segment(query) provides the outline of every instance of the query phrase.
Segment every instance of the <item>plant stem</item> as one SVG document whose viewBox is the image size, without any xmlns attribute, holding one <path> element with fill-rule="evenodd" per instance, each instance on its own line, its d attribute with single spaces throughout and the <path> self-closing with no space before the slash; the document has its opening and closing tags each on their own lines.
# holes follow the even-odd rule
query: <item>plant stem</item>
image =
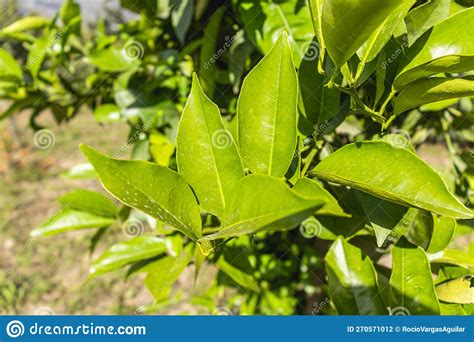
<svg viewBox="0 0 474 342">
<path fill-rule="evenodd" d="M 317 149 L 312 149 L 308 156 L 305 158 L 303 170 L 302 170 L 301 174 L 304 176 L 308 170 L 318 151 Z"/>
</svg>

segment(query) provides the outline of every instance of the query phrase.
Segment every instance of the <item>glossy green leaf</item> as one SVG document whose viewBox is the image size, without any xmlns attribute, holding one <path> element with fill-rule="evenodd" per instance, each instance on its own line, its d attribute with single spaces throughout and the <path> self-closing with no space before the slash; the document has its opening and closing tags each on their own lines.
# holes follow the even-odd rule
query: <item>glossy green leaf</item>
<svg viewBox="0 0 474 342">
<path fill-rule="evenodd" d="M 167 240 L 161 238 L 150 236 L 142 236 L 123 242 L 119 242 L 111 247 L 97 260 L 92 265 L 89 272 L 90 278 L 112 271 L 116 270 L 128 264 L 153 257 L 161 254 L 167 252 Z"/>
<path fill-rule="evenodd" d="M 441 73 L 457 73 L 474 70 L 474 45 L 473 40 L 468 37 L 474 36 L 474 25 L 470 24 L 474 21 L 474 8 L 470 8 L 465 10 L 461 11 L 441 22 L 428 32 L 418 39 L 414 45 L 407 51 L 404 64 L 402 64 L 394 83 L 395 89 L 401 89 L 410 83 L 416 80 Z"/>
<path fill-rule="evenodd" d="M 321 28 L 325 46 L 331 58 L 337 67 L 340 67 L 350 59 L 356 52 L 387 19 L 406 2 L 398 0 L 388 0 L 384 1 L 374 0 L 350 0 L 346 1 L 334 0 L 324 0 L 322 5 L 321 18 Z"/>
<path fill-rule="evenodd" d="M 113 195 L 125 204 L 142 211 L 172 226 L 194 240 L 201 236 L 201 220 L 199 208 L 193 193 L 187 183 L 175 172 L 165 167 L 143 161 L 129 161 L 110 158 L 101 154 L 89 147 L 81 145 L 81 149 L 94 167 L 104 187 Z"/>
<path fill-rule="evenodd" d="M 346 145 L 321 161 L 310 173 L 321 179 L 349 186 L 387 200 L 407 206 L 411 206 L 434 212 L 444 216 L 462 219 L 472 218 L 474 215 L 472 211 L 464 206 L 448 189 L 441 177 L 427 164 L 410 151 L 406 149 L 394 147 L 390 144 L 379 141 L 373 141 Z"/>
<path fill-rule="evenodd" d="M 258 175 L 250 175 L 241 179 L 235 190 L 233 199 L 225 211 L 221 230 L 216 233 L 204 237 L 205 240 L 212 240 L 248 234 L 252 234 L 267 231 L 272 231 L 285 230 L 294 228 L 304 219 L 324 205 L 324 201 L 317 199 L 309 199 L 302 197 L 288 187 L 284 181 L 275 177 Z"/>
<path fill-rule="evenodd" d="M 297 141 L 296 125 L 297 117 L 297 94 L 298 90 L 296 72 L 293 64 L 287 34 L 282 34 L 272 49 L 245 78 L 238 101 L 238 110 L 239 145 L 244 166 L 248 168 L 254 173 L 271 175 L 280 177 L 285 175 L 292 161 Z"/>
<path fill-rule="evenodd" d="M 340 108 L 340 100 L 341 92 L 334 88 L 330 88 L 325 86 L 328 80 L 323 75 L 318 72 L 317 62 L 317 56 L 308 57 L 302 61 L 298 72 L 298 76 L 300 92 L 300 96 L 299 107 L 305 118 L 313 124 L 313 128 L 317 135 L 323 135 L 330 127 L 337 115 Z"/>
<path fill-rule="evenodd" d="M 434 77 L 419 80 L 410 84 L 400 92 L 395 101 L 394 115 L 397 115 L 408 110 L 424 104 L 436 102 L 443 100 L 455 99 L 465 97 L 474 96 L 474 78 L 470 77 L 466 78 L 456 78 Z"/>
<path fill-rule="evenodd" d="M 463 267 L 469 269 L 474 269 L 474 257 L 463 251 L 457 250 L 446 249 L 436 253 L 428 254 L 428 258 L 431 263 L 435 263 L 448 264 Z"/>
<path fill-rule="evenodd" d="M 30 72 L 34 79 L 36 79 L 42 64 L 45 59 L 47 54 L 55 44 L 55 36 L 51 34 L 45 33 L 41 37 L 37 38 L 31 46 L 29 50 L 27 62 L 26 67 Z"/>
<path fill-rule="evenodd" d="M 146 266 L 148 273 L 145 280 L 145 283 L 147 287 L 152 294 L 154 299 L 158 302 L 168 298 L 171 292 L 173 285 L 190 262 L 192 258 L 189 248 L 183 250 L 180 255 L 175 257 L 169 256 L 163 258 Z"/>
<path fill-rule="evenodd" d="M 407 234 L 409 241 L 423 248 L 430 253 L 435 253 L 440 251 L 447 247 L 453 237 L 456 226 L 456 220 L 446 217 L 439 216 L 422 210 L 419 210 L 413 223 Z"/>
<path fill-rule="evenodd" d="M 120 49 L 113 46 L 105 49 L 98 50 L 89 55 L 88 59 L 90 63 L 97 67 L 102 71 L 107 72 L 120 72 L 129 70 L 134 68 L 140 64 L 140 60 L 129 56 L 124 48 Z"/>
<path fill-rule="evenodd" d="M 3 28 L 0 33 L 9 33 L 7 34 L 16 33 L 23 32 L 23 31 L 39 29 L 43 27 L 48 25 L 51 21 L 50 19 L 44 17 L 36 16 L 28 16 L 20 19 L 8 26 Z"/>
<path fill-rule="evenodd" d="M 23 77 L 20 65 L 18 63 L 10 54 L 10 53 L 5 50 L 0 48 L 0 79 L 12 77 L 17 79 L 18 81 L 22 81 Z"/>
<path fill-rule="evenodd" d="M 240 12 L 245 29 L 254 43 L 259 49 L 264 54 L 268 53 L 281 34 L 285 31 L 288 35 L 288 39 L 293 55 L 293 59 L 297 67 L 302 60 L 306 49 L 310 44 L 313 38 L 314 33 L 310 13 L 308 7 L 303 5 L 297 0 L 286 0 L 276 2 L 272 1 L 247 0 L 239 2 Z"/>
<path fill-rule="evenodd" d="M 390 15 L 386 17 L 379 27 L 371 34 L 367 41 L 357 52 L 362 65 L 363 65 L 375 59 L 389 40 L 395 30 L 400 24 L 408 11 L 415 2 L 414 0 L 403 0 L 399 2 L 399 6 L 393 9 Z"/>
<path fill-rule="evenodd" d="M 400 240 L 392 251 L 392 274 L 390 280 L 390 309 L 403 308 L 408 311 L 411 315 L 428 315 L 439 314 L 440 310 L 438 301 L 436 295 L 429 262 L 425 253 L 421 248 L 411 245 L 404 240 Z"/>
<path fill-rule="evenodd" d="M 381 315 L 388 314 L 380 295 L 378 288 L 376 271 L 370 259 L 362 253 L 360 249 L 348 243 L 342 238 L 338 238 L 332 245 L 325 258 L 325 264 L 328 277 L 328 286 L 331 299 L 340 315 Z"/>
<path fill-rule="evenodd" d="M 411 10 L 405 18 L 405 22 L 408 35 L 408 43 L 411 45 L 428 30 L 449 16 L 451 4 L 451 0 L 431 0 Z"/>
<path fill-rule="evenodd" d="M 313 199 L 319 199 L 325 202 L 325 205 L 319 209 L 315 214 L 318 215 L 325 215 L 346 217 L 350 217 L 350 215 L 345 213 L 338 203 L 336 199 L 318 182 L 314 180 L 307 178 L 299 178 L 292 189 L 299 195 L 306 198 Z"/>
<path fill-rule="evenodd" d="M 60 211 L 45 222 L 39 227 L 30 232 L 32 237 L 41 237 L 52 236 L 61 233 L 71 231 L 87 229 L 95 229 L 108 226 L 115 222 L 115 218 L 99 216 L 93 213 L 69 209 L 62 209 Z"/>
<path fill-rule="evenodd" d="M 59 12 L 61 19 L 62 22 L 66 25 L 68 24 L 77 17 L 80 16 L 80 6 L 72 0 L 66 0 L 61 7 Z"/>
<path fill-rule="evenodd" d="M 106 217 L 116 217 L 118 213 L 118 209 L 114 202 L 108 198 L 101 194 L 96 192 L 83 189 L 79 189 L 67 193 L 61 196 L 57 199 L 62 206 L 81 211 L 84 211 L 98 215 Z"/>
<path fill-rule="evenodd" d="M 233 190 L 238 182 L 244 175 L 244 171 L 238 150 L 232 136 L 223 124 L 218 107 L 203 93 L 196 75 L 194 74 L 192 88 L 180 122 L 177 138 L 177 161 L 179 173 L 193 188 L 199 200 L 201 207 L 217 216 L 222 217 L 226 205 L 230 200 Z"/>
<path fill-rule="evenodd" d="M 467 304 L 474 304 L 474 276 L 468 274 L 467 276 L 442 283 L 436 286 L 436 292 L 440 300 L 448 303 Z"/>
<path fill-rule="evenodd" d="M 257 283 L 254 279 L 252 275 L 248 274 L 234 266 L 230 262 L 226 261 L 224 257 L 221 257 L 216 264 L 219 269 L 225 273 L 239 285 L 245 288 L 256 292 L 260 291 L 259 287 Z"/>
</svg>

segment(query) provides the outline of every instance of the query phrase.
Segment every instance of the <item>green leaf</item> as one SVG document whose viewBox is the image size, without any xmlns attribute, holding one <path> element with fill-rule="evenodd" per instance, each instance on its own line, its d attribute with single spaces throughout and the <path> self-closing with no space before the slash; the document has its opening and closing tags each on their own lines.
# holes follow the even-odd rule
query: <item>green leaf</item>
<svg viewBox="0 0 474 342">
<path fill-rule="evenodd" d="M 431 0 L 417 7 L 411 11 L 409 13 L 405 18 L 405 22 L 408 35 L 408 43 L 411 45 L 428 30 L 449 16 L 450 12 L 451 0 Z"/>
<path fill-rule="evenodd" d="M 258 293 L 260 289 L 257 283 L 254 279 L 252 275 L 248 274 L 226 261 L 224 257 L 220 257 L 216 264 L 219 269 L 225 273 L 239 285 L 245 288 Z"/>
<path fill-rule="evenodd" d="M 145 283 L 148 289 L 152 294 L 156 302 L 158 302 L 169 298 L 173 285 L 179 277 L 191 260 L 192 258 L 192 253 L 190 253 L 190 248 L 183 250 L 180 255 L 175 257 L 171 256 L 167 256 L 146 266 L 148 273 L 145 280 Z"/>
<path fill-rule="evenodd" d="M 272 49 L 245 78 L 238 101 L 238 110 L 239 145 L 244 166 L 249 168 L 253 173 L 270 175 L 281 177 L 285 175 L 292 161 L 297 141 L 297 94 L 298 90 L 296 73 L 293 64 L 287 34 L 282 34 Z"/>
<path fill-rule="evenodd" d="M 141 63 L 139 59 L 128 56 L 127 52 L 124 48 L 120 49 L 113 46 L 112 47 L 95 51 L 87 57 L 90 63 L 98 68 L 102 71 L 107 72 L 120 72 L 129 70 L 134 68 Z"/>
<path fill-rule="evenodd" d="M 194 0 L 175 0 L 174 2 L 175 4 L 171 12 L 171 23 L 179 42 L 184 43 L 186 39 L 186 35 L 192 22 L 194 11 Z"/>
<path fill-rule="evenodd" d="M 251 39 L 263 54 L 267 54 L 272 48 L 280 35 L 285 31 L 288 35 L 288 39 L 292 52 L 294 62 L 298 66 L 302 60 L 307 46 L 311 43 L 314 33 L 309 10 L 307 6 L 302 5 L 298 0 L 272 1 L 247 0 L 239 2 L 240 12 L 244 26 Z"/>
<path fill-rule="evenodd" d="M 69 24 L 72 20 L 79 16 L 80 16 L 80 6 L 72 0 L 66 0 L 61 7 L 60 10 L 59 15 L 60 13 L 61 20 L 65 25 Z"/>
<path fill-rule="evenodd" d="M 343 209 L 339 205 L 337 200 L 318 182 L 314 180 L 307 178 L 299 178 L 292 189 L 299 195 L 306 198 L 313 199 L 319 199 L 325 202 L 325 205 L 319 209 L 315 214 L 318 215 L 324 215 L 346 217 L 350 217 L 350 215 L 345 213 Z"/>
<path fill-rule="evenodd" d="M 469 269 L 474 269 L 474 257 L 465 252 L 457 250 L 446 249 L 433 254 L 428 254 L 428 258 L 431 263 L 435 263 L 448 264 L 463 267 Z"/>
<path fill-rule="evenodd" d="M 328 277 L 328 286 L 330 296 L 337 310 L 339 315 L 383 315 L 388 313 L 382 301 L 378 288 L 376 271 L 370 259 L 362 253 L 360 249 L 346 242 L 343 238 L 339 237 L 332 245 L 325 258 L 325 264 Z"/>
<path fill-rule="evenodd" d="M 193 193 L 186 182 L 175 172 L 165 167 L 143 161 L 132 161 L 120 160 L 107 157 L 82 144 L 81 149 L 94 167 L 103 185 L 109 192 L 126 205 L 142 211 L 172 226 L 194 240 L 201 236 L 201 221 L 199 208 Z"/>
<path fill-rule="evenodd" d="M 294 228 L 303 220 L 318 209 L 323 206 L 324 202 L 318 199 L 308 199 L 300 196 L 290 189 L 284 181 L 275 177 L 258 175 L 251 175 L 242 178 L 235 189 L 233 199 L 225 211 L 222 226 L 223 228 L 218 232 L 204 237 L 203 240 L 211 240 L 269 231 L 287 230 Z"/>
<path fill-rule="evenodd" d="M 114 104 L 104 104 L 95 108 L 94 113 L 95 119 L 96 117 L 97 122 L 102 123 L 107 123 L 116 122 L 120 120 L 121 119 L 120 108 Z"/>
<path fill-rule="evenodd" d="M 407 238 L 413 243 L 423 248 L 430 253 L 435 253 L 440 251 L 447 247 L 453 237 L 456 226 L 456 220 L 446 217 L 440 216 L 420 210 L 411 228 L 408 232 Z"/>
<path fill-rule="evenodd" d="M 42 17 L 36 16 L 28 16 L 20 19 L 8 26 L 3 28 L 0 32 L 1 33 L 9 34 L 23 32 L 23 31 L 39 29 L 43 27 L 48 25 L 51 21 L 50 19 Z"/>
<path fill-rule="evenodd" d="M 166 239 L 150 236 L 141 236 L 133 239 L 115 244 L 109 249 L 97 260 L 92 265 L 89 272 L 89 278 L 91 278 L 120 268 L 128 264 L 129 264 L 156 256 L 166 252 L 168 243 Z"/>
<path fill-rule="evenodd" d="M 199 200 L 200 205 L 206 210 L 221 218 L 225 208 L 230 199 L 233 190 L 238 182 L 244 175 L 242 163 L 235 143 L 232 136 L 223 124 L 218 107 L 204 94 L 196 75 L 193 75 L 192 89 L 182 115 L 177 136 L 177 161 L 179 173 L 193 188 Z"/>
<path fill-rule="evenodd" d="M 467 276 L 449 281 L 443 283 L 436 286 L 436 292 L 440 300 L 448 303 L 467 304 L 474 304 L 474 276 L 468 274 Z"/>
<path fill-rule="evenodd" d="M 300 92 L 300 96 L 299 107 L 302 112 L 304 117 L 310 121 L 313 125 L 313 129 L 316 131 L 317 135 L 321 135 L 328 130 L 330 125 L 337 115 L 340 108 L 340 100 L 341 92 L 334 88 L 324 87 L 328 80 L 324 78 L 325 76 L 319 73 L 317 67 L 317 59 L 313 57 L 308 57 L 303 60 L 298 71 L 298 76 Z"/>
<path fill-rule="evenodd" d="M 443 21 L 419 38 L 411 48 L 406 53 L 405 60 L 402 64 L 394 83 L 395 89 L 401 89 L 408 84 L 417 80 L 423 78 L 441 73 L 460 73 L 466 71 L 474 70 L 474 43 L 471 38 L 474 34 L 474 25 L 470 24 L 474 21 L 474 8 L 470 8 L 459 12 Z"/>
<path fill-rule="evenodd" d="M 81 211 L 85 211 L 94 214 L 106 217 L 116 217 L 118 213 L 118 209 L 114 202 L 108 198 L 101 194 L 96 192 L 83 189 L 79 189 L 67 193 L 61 196 L 57 200 L 62 206 Z"/>
<path fill-rule="evenodd" d="M 397 115 L 408 110 L 424 104 L 436 102 L 443 100 L 455 99 L 463 97 L 467 97 L 474 96 L 474 77 L 457 78 L 433 77 L 419 80 L 412 83 L 405 87 L 396 98 L 395 103 L 394 115 Z"/>
<path fill-rule="evenodd" d="M 394 8 L 389 16 L 387 16 L 380 26 L 372 33 L 367 41 L 357 52 L 361 65 L 359 67 L 360 73 L 365 64 L 375 59 L 387 43 L 395 30 L 403 20 L 403 18 L 411 7 L 416 2 L 413 0 L 401 0 L 397 8 Z"/>
<path fill-rule="evenodd" d="M 376 196 L 402 205 L 415 207 L 434 212 L 447 217 L 466 219 L 474 217 L 473 212 L 462 204 L 448 189 L 441 177 L 426 163 L 409 150 L 395 147 L 385 142 L 379 141 L 372 141 L 346 145 L 320 162 L 310 173 L 321 179 L 352 187 Z"/>
<path fill-rule="evenodd" d="M 438 301 L 436 295 L 429 262 L 426 255 L 422 249 L 409 244 L 402 238 L 392 250 L 392 274 L 390 280 L 390 306 L 392 311 L 402 307 L 412 315 L 428 315 L 439 314 L 440 310 Z"/>
<path fill-rule="evenodd" d="M 10 53 L 5 50 L 0 48 L 0 79 L 3 79 L 11 77 L 16 78 L 18 82 L 23 80 L 23 76 L 20 65 L 18 63 L 10 54 Z"/>
<path fill-rule="evenodd" d="M 90 229 L 95 229 L 108 226 L 115 222 L 115 218 L 99 216 L 95 214 L 71 209 L 63 209 L 50 218 L 39 227 L 30 232 L 32 237 L 41 237 L 52 236 L 60 233 L 77 230 Z"/>
<path fill-rule="evenodd" d="M 338 68 L 345 64 L 349 59 L 394 12 L 399 10 L 400 6 L 406 3 L 399 0 L 388 0 L 384 1 L 374 0 L 349 0 L 345 1 L 335 0 L 324 0 L 322 5 L 321 18 L 321 29 L 325 46 L 331 58 Z"/>
</svg>

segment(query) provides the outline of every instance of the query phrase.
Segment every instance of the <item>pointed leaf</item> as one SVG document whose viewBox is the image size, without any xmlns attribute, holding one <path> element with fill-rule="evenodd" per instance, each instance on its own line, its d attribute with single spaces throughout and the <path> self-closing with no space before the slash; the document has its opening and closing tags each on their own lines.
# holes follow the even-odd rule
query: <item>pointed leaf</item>
<svg viewBox="0 0 474 342">
<path fill-rule="evenodd" d="M 416 42 L 406 53 L 405 61 L 401 66 L 394 84 L 396 89 L 401 89 L 410 83 L 416 80 L 441 73 L 460 73 L 466 71 L 474 70 L 474 42 L 470 37 L 474 36 L 474 8 L 470 8 L 459 12 L 441 22 L 423 35 Z"/>
<path fill-rule="evenodd" d="M 458 78 L 433 77 L 419 80 L 410 84 L 402 90 L 395 100 L 395 104 L 394 115 L 397 115 L 408 110 L 424 104 L 436 102 L 443 100 L 455 99 L 463 97 L 467 97 L 474 96 L 474 77 Z"/>
<path fill-rule="evenodd" d="M 82 189 L 72 191 L 61 196 L 57 199 L 61 205 L 75 210 L 84 211 L 98 215 L 106 217 L 116 217 L 118 213 L 118 209 L 114 202 L 108 198 L 101 194 L 96 192 Z"/>
<path fill-rule="evenodd" d="M 285 175 L 292 161 L 297 141 L 296 127 L 297 113 L 297 80 L 287 35 L 282 34 L 272 49 L 249 74 L 244 80 L 241 93 L 238 100 L 238 111 L 239 145 L 244 166 L 249 168 L 253 173 L 271 175 L 280 177 Z"/>
<path fill-rule="evenodd" d="M 248 274 L 234 266 L 226 261 L 224 257 L 221 257 L 216 264 L 219 269 L 225 273 L 239 285 L 245 288 L 255 292 L 259 292 L 260 291 L 259 287 L 257 283 L 254 279 L 252 275 Z"/>
<path fill-rule="evenodd" d="M 1 48 L 0 49 L 0 80 L 9 77 L 13 77 L 17 79 L 17 81 L 23 81 L 23 76 L 20 65 L 18 63 L 9 52 Z"/>
<path fill-rule="evenodd" d="M 142 236 L 123 242 L 117 243 L 108 250 L 97 260 L 93 264 L 90 269 L 90 278 L 121 268 L 123 266 L 159 255 L 167 251 L 167 246 L 168 244 L 166 239 L 150 236 Z"/>
<path fill-rule="evenodd" d="M 392 310 L 399 308 L 403 308 L 408 311 L 411 315 L 428 315 L 439 314 L 440 310 L 438 301 L 436 295 L 429 262 L 423 250 L 419 247 L 414 246 L 402 239 L 397 244 L 393 249 L 392 254 L 392 274 L 390 280 L 390 306 Z"/>
<path fill-rule="evenodd" d="M 204 237 L 205 240 L 211 240 L 261 232 L 268 231 L 286 230 L 294 228 L 303 220 L 323 205 L 324 201 L 317 199 L 309 199 L 301 197 L 289 188 L 283 180 L 270 176 L 253 175 L 242 178 L 236 188 L 232 202 L 226 209 L 222 225 L 223 229 L 218 232 Z"/>
<path fill-rule="evenodd" d="M 440 216 L 421 210 L 420 210 L 411 228 L 408 232 L 407 238 L 413 243 L 423 248 L 430 253 L 436 253 L 446 248 L 452 239 L 456 228 L 456 220 L 446 217 Z"/>
<path fill-rule="evenodd" d="M 10 34 L 17 33 L 29 30 L 39 29 L 43 27 L 48 25 L 52 20 L 47 18 L 36 16 L 28 16 L 22 18 L 18 20 L 6 27 L 0 30 L 0 33 Z"/>
<path fill-rule="evenodd" d="M 473 212 L 462 204 L 448 189 L 441 177 L 427 164 L 410 151 L 406 149 L 394 147 L 386 142 L 378 141 L 374 141 L 346 145 L 320 162 L 310 173 L 321 179 L 349 186 L 387 200 L 407 206 L 411 206 L 434 212 L 447 217 L 466 219 L 474 217 Z"/>
<path fill-rule="evenodd" d="M 108 217 L 99 216 L 92 213 L 69 209 L 62 209 L 39 227 L 30 232 L 32 237 L 39 237 L 52 236 L 60 233 L 77 230 L 90 229 L 95 229 L 108 226 L 114 223 L 115 219 Z"/>
<path fill-rule="evenodd" d="M 468 275 L 461 278 L 456 279 L 445 282 L 436 286 L 436 292 L 439 299 L 445 302 L 451 303 L 464 304 L 474 304 L 474 276 Z"/>
<path fill-rule="evenodd" d="M 94 167 L 104 187 L 114 196 L 126 205 L 142 211 L 172 226 L 194 240 L 201 236 L 201 221 L 199 208 L 193 193 L 186 182 L 175 172 L 165 167 L 143 161 L 132 161 L 120 160 L 107 157 L 82 144 L 81 149 Z"/>
<path fill-rule="evenodd" d="M 206 210 L 221 218 L 226 205 L 229 201 L 232 191 L 240 179 L 244 176 L 244 172 L 240 156 L 232 136 L 225 127 L 222 121 L 218 107 L 204 94 L 195 75 L 194 74 L 192 89 L 180 121 L 177 139 L 177 161 L 179 173 L 193 188 L 199 200 L 200 205 Z"/>
<path fill-rule="evenodd" d="M 343 238 L 339 237 L 333 244 L 330 249 L 325 258 L 325 263 L 328 279 L 329 294 L 337 310 L 339 315 L 383 315 L 388 313 L 382 301 L 378 288 L 376 271 L 370 259 L 362 253 L 360 249 L 346 242 Z"/>
</svg>

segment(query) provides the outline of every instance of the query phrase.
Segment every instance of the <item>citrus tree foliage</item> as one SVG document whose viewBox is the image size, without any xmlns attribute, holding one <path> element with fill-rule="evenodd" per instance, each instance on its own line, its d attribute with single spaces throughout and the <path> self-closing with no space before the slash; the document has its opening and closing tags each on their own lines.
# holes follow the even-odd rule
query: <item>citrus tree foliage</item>
<svg viewBox="0 0 474 342">
<path fill-rule="evenodd" d="M 473 10 L 448 0 L 408 1 L 310 0 L 308 4 L 297 1 L 235 1 L 223 5 L 191 1 L 145 1 L 138 10 L 132 2 L 122 1 L 123 6 L 140 13 L 140 19 L 120 25 L 119 32 L 112 34 L 99 25 L 94 42 L 81 45 L 80 16 L 74 3 L 68 0 L 52 23 L 40 18 L 25 18 L 2 30 L 2 39 L 21 41 L 30 55 L 21 64 L 5 49 L 0 50 L 3 63 L 1 95 L 13 101 L 4 118 L 19 109 L 33 107 L 32 121 L 43 109 L 52 108 L 58 121 L 74 117 L 78 102 L 89 104 L 99 122 L 126 121 L 148 126 L 142 148 L 129 160 L 108 155 L 97 146 L 80 146 L 103 186 L 120 204 L 96 192 L 77 190 L 59 197 L 62 210 L 31 233 L 36 237 L 82 229 L 93 230 L 92 247 L 118 223 L 128 237 L 112 246 L 91 265 L 90 279 L 107 272 L 126 268 L 127 277 L 145 272 L 145 284 L 155 299 L 150 312 L 183 299 L 212 312 L 221 305 L 238 314 L 293 314 L 297 313 L 362 315 L 409 314 L 473 314 L 474 297 L 472 277 L 474 257 L 472 245 L 460 249 L 454 242 L 458 236 L 472 235 L 474 167 L 472 147 L 474 79 Z M 434 143 L 447 146 L 449 163 L 437 170 L 420 157 L 419 149 Z M 206 289 L 178 295 L 173 285 L 183 272 L 194 272 L 194 281 L 208 279 Z M 38 43 L 62 32 L 61 39 L 38 60 Z M 59 69 L 88 73 L 69 84 Z M 141 48 L 136 59 L 127 54 L 126 44 Z M 138 213 L 153 224 L 153 231 L 144 231 Z M 53 110 L 60 104 L 64 110 L 60 116 Z M 48 94 L 33 104 L 35 94 Z M 42 32 L 35 40 L 30 30 Z M 214 269 L 213 277 L 203 271 Z"/>
</svg>

